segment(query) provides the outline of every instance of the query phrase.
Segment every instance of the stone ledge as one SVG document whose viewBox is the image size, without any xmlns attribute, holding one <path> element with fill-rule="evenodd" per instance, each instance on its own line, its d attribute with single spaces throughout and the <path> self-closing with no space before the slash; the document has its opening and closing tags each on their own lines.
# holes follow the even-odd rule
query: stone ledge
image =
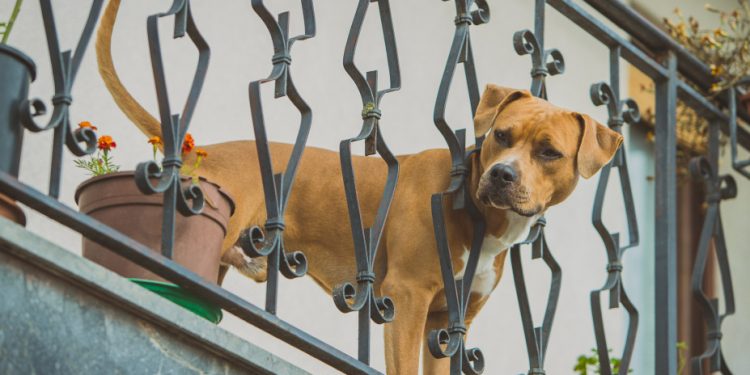
<svg viewBox="0 0 750 375">
<path fill-rule="evenodd" d="M 0 310 L 0 374 L 38 373 L 47 374 L 143 374 L 147 373 L 246 374 L 308 374 L 301 369 L 246 341 L 241 339 L 113 273 L 46 240 L 5 219 L 0 218 Z"/>
</svg>

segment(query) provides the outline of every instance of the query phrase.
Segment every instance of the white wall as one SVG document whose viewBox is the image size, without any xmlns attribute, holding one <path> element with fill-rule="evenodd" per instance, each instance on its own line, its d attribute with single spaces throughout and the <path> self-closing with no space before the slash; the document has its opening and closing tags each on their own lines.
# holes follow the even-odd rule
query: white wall
<svg viewBox="0 0 750 375">
<path fill-rule="evenodd" d="M 252 138 L 246 84 L 269 74 L 272 50 L 267 31 L 251 9 L 249 0 L 227 0 L 220 2 L 192 2 L 197 23 L 212 49 L 211 65 L 191 130 L 199 144 Z M 391 149 L 400 154 L 445 145 L 432 122 L 433 103 L 453 33 L 454 5 L 432 0 L 392 1 L 404 88 L 384 98 L 382 128 Z M 548 213 L 548 241 L 563 270 L 563 288 L 545 366 L 550 373 L 570 373 L 577 357 L 595 347 L 588 293 L 604 284 L 606 259 L 603 245 L 589 222 L 596 179 L 581 182 L 569 200 Z M 309 145 L 335 149 L 339 141 L 357 133 L 361 124 L 359 95 L 341 66 L 343 48 L 356 2 L 316 1 L 318 36 L 294 45 L 292 69 L 298 88 L 315 113 Z M 642 315 L 633 367 L 636 374 L 649 374 L 653 366 L 653 263 L 653 184 L 645 178 L 653 173 L 650 151 L 641 139 L 628 139 L 631 170 L 642 244 L 625 255 L 625 285 Z M 547 13 L 547 46 L 561 49 L 567 64 L 565 75 L 549 79 L 550 100 L 555 103 L 606 120 L 606 110 L 593 107 L 588 98 L 589 85 L 608 78 L 608 50 L 551 8 Z M 532 3 L 527 1 L 492 2 L 492 22 L 473 29 L 472 36 L 480 85 L 490 82 L 520 88 L 529 87 L 529 56 L 517 57 L 510 42 L 513 31 L 533 27 Z M 473 326 L 468 345 L 481 347 L 487 359 L 488 374 L 517 374 L 528 369 L 522 329 L 510 269 Z M 89 120 L 119 142 L 115 158 L 126 170 L 151 156 L 146 140 L 117 109 L 98 76 L 92 48 L 83 63 L 74 91 L 73 122 Z M 307 279 L 282 282 L 279 316 L 352 355 L 356 355 L 356 315 L 341 316 L 329 297 Z M 145 16 L 166 10 L 170 1 L 124 0 L 114 38 L 114 57 L 123 80 L 141 102 L 155 114 L 156 106 L 145 34 Z M 38 62 L 39 76 L 31 94 L 49 99 L 52 89 L 38 4 L 27 0 L 10 43 L 29 53 Z M 172 42 L 168 34 L 171 22 L 161 22 L 173 107 L 178 109 L 188 89 L 196 55 L 186 41 Z M 315 373 L 331 373 L 328 367 L 227 314 L 221 326 L 280 355 Z M 49 172 L 50 134 L 28 135 L 24 149 L 21 180 L 45 191 Z M 372 7 L 356 58 L 363 71 L 381 68 L 381 83 L 386 82 L 384 53 L 376 13 Z M 265 113 L 271 140 L 292 142 L 299 117 L 286 100 L 266 100 Z M 541 321 L 550 273 L 538 262 L 524 262 L 536 322 Z M 83 4 L 56 3 L 56 14 L 64 46 L 70 46 L 84 21 Z M 29 213 L 29 228 L 77 252 L 81 236 L 48 221 L 41 215 Z M 456 75 L 447 118 L 455 128 L 472 127 L 462 73 Z M 624 232 L 618 178 L 613 176 L 604 214 L 613 231 Z M 263 304 L 264 288 L 232 272 L 224 287 L 259 305 Z M 71 205 L 75 186 L 86 178 L 83 172 L 73 168 L 71 155 L 66 154 L 61 201 Z M 617 310 L 605 313 L 610 346 L 620 352 L 626 324 L 623 314 Z M 292 34 L 302 31 L 298 0 L 271 1 L 274 13 L 291 8 Z M 383 369 L 381 327 L 374 327 L 373 366 Z M 273 98 L 268 87 L 263 98 Z"/>
</svg>

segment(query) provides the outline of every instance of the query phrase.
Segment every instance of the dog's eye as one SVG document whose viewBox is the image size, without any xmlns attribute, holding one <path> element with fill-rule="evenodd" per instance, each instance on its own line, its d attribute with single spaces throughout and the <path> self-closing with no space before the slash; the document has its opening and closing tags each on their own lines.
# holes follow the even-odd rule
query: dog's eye
<svg viewBox="0 0 750 375">
<path fill-rule="evenodd" d="M 498 130 L 494 132 L 497 142 L 507 147 L 508 146 L 510 145 L 510 138 L 509 134 L 505 131 Z"/>
<path fill-rule="evenodd" d="M 564 155 L 558 151 L 554 149 L 550 148 L 544 148 L 540 153 L 540 154 L 544 159 L 553 160 L 561 158 Z"/>
</svg>

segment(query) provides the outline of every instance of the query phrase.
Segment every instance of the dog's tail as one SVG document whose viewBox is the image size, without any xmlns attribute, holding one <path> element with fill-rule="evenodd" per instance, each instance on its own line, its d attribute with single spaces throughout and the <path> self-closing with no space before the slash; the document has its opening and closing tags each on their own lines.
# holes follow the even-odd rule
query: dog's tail
<svg viewBox="0 0 750 375">
<path fill-rule="evenodd" d="M 97 35 L 96 46 L 96 51 L 99 70 L 101 76 L 108 90 L 118 106 L 129 119 L 148 137 L 162 136 L 160 122 L 141 106 L 124 86 L 115 70 L 111 52 L 112 34 L 121 0 L 110 0 L 103 14 Z"/>
</svg>

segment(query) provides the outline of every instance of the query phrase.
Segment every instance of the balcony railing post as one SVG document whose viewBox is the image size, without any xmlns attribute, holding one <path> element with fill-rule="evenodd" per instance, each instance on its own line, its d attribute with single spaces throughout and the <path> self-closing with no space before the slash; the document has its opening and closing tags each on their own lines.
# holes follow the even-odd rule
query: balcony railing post
<svg viewBox="0 0 750 375">
<path fill-rule="evenodd" d="M 381 101 L 386 94 L 399 90 L 401 86 L 401 75 L 389 0 L 359 0 L 344 51 L 343 67 L 355 84 L 360 94 L 362 102 L 362 125 L 358 135 L 340 142 L 340 161 L 351 230 L 357 270 L 355 275 L 356 285 L 347 282 L 335 286 L 332 293 L 337 308 L 344 313 L 358 311 L 358 359 L 365 364 L 370 363 L 370 320 L 378 324 L 392 322 L 396 310 L 393 301 L 389 296 L 376 296 L 374 285 L 376 278 L 385 276 L 375 274 L 375 261 L 396 187 L 399 171 L 398 161 L 387 146 L 380 128 L 381 111 L 380 107 Z M 365 156 L 376 154 L 380 156 L 387 168 L 387 176 L 372 226 L 366 228 L 362 216 L 362 212 L 355 182 L 357 177 L 353 165 L 352 143 L 364 142 Z M 385 42 L 385 53 L 388 64 L 389 84 L 384 88 L 378 88 L 378 71 L 370 71 L 363 74 L 355 62 L 355 54 L 368 8 L 377 1 L 382 34 Z"/>
<path fill-rule="evenodd" d="M 256 226 L 247 229 L 238 241 L 245 254 L 250 257 L 267 257 L 267 274 L 265 308 L 271 314 L 277 314 L 279 273 L 290 279 L 305 276 L 307 269 L 307 259 L 302 251 L 287 251 L 284 240 L 285 222 L 284 216 L 299 165 L 312 124 L 312 110 L 299 93 L 291 75 L 291 49 L 294 42 L 306 40 L 315 36 L 316 29 L 314 9 L 312 0 L 305 0 L 301 2 L 304 33 L 293 37 L 289 36 L 289 12 L 281 12 L 276 19 L 261 0 L 252 0 L 252 8 L 268 29 L 273 45 L 274 53 L 271 59 L 272 70 L 268 77 L 250 82 L 248 91 L 255 142 L 263 188 L 266 211 L 266 221 L 263 229 Z M 261 87 L 265 83 L 274 83 L 274 98 L 287 97 L 300 115 L 299 127 L 291 155 L 281 173 L 274 173 L 262 104 Z"/>
<path fill-rule="evenodd" d="M 665 61 L 668 69 L 668 76 L 657 81 L 655 86 L 656 100 L 655 149 L 655 294 L 655 374 L 675 375 L 677 363 L 677 325 L 676 230 L 676 126 L 677 74 L 677 60 L 673 52 L 667 52 Z"/>
<path fill-rule="evenodd" d="M 608 291 L 610 295 L 609 308 L 617 308 L 622 305 L 628 316 L 628 329 L 624 346 L 620 359 L 619 373 L 627 374 L 634 347 L 638 323 L 638 312 L 625 291 L 622 280 L 623 267 L 622 258 L 625 251 L 638 245 L 639 238 L 635 206 L 630 181 L 625 147 L 621 147 L 611 162 L 602 168 L 594 201 L 592 223 L 603 240 L 608 260 L 606 268 L 607 278 L 603 287 L 591 292 L 590 300 L 601 375 L 611 375 L 614 371 L 611 365 L 601 304 L 601 294 Z M 592 102 L 596 105 L 606 105 L 608 112 L 608 124 L 610 128 L 621 133 L 624 123 L 633 124 L 640 120 L 637 104 L 631 99 L 620 100 L 620 67 L 621 47 L 610 47 L 610 83 L 600 82 L 592 85 L 590 91 Z M 621 245 L 620 233 L 612 233 L 605 225 L 603 218 L 604 202 L 612 169 L 618 173 L 619 177 L 625 216 L 627 224 L 627 241 Z"/>
</svg>

